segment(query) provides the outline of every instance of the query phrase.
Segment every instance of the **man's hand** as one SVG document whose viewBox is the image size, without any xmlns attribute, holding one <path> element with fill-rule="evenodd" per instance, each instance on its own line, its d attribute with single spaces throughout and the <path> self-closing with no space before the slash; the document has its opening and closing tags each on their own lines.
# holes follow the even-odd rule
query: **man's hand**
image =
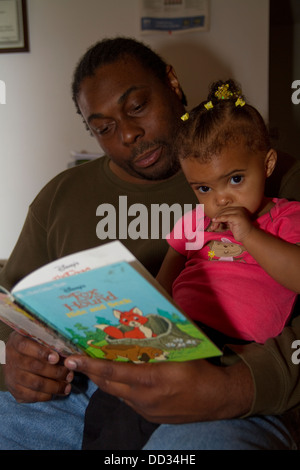
<svg viewBox="0 0 300 470">
<path fill-rule="evenodd" d="M 59 364 L 60 356 L 56 353 L 32 340 L 14 332 L 10 336 L 6 346 L 6 364 L 4 368 L 5 382 L 8 389 L 18 402 L 28 402 L 47 401 L 51 399 L 53 395 L 58 394 L 67 395 L 70 391 L 72 386 L 68 383 L 72 380 L 74 374 L 66 369 L 63 365 Z"/>
<path fill-rule="evenodd" d="M 229 367 L 217 367 L 204 360 L 191 361 L 182 363 L 169 362 L 150 364 L 132 364 L 109 361 L 74 355 L 65 360 L 66 367 L 86 374 L 103 391 L 118 397 L 122 399 L 138 413 L 149 421 L 159 423 L 180 423 L 211 420 L 241 416 L 249 411 L 253 400 L 254 390 L 250 372 L 247 366 L 241 362 Z"/>
</svg>

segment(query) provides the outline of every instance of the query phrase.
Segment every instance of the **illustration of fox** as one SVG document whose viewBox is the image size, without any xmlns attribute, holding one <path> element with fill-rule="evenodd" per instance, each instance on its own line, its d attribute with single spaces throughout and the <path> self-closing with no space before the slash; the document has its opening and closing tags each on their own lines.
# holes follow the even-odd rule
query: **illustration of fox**
<svg viewBox="0 0 300 470">
<path fill-rule="evenodd" d="M 109 336 L 116 339 L 127 338 L 141 339 L 154 337 L 157 336 L 146 324 L 148 322 L 148 318 L 144 317 L 142 312 L 139 308 L 135 307 L 130 310 L 124 312 L 114 309 L 113 312 L 114 316 L 119 320 L 120 324 L 131 327 L 129 331 L 122 332 L 118 327 L 104 324 L 97 324 L 93 326 L 100 329 L 106 333 Z"/>
<path fill-rule="evenodd" d="M 105 345 L 101 347 L 93 345 L 93 339 L 88 341 L 89 346 L 102 350 L 104 353 L 104 357 L 109 360 L 115 360 L 118 358 L 126 358 L 129 362 L 140 363 L 146 363 L 153 359 L 157 361 L 164 361 L 168 359 L 168 355 L 162 350 L 158 348 L 149 347 L 134 345 Z"/>
</svg>

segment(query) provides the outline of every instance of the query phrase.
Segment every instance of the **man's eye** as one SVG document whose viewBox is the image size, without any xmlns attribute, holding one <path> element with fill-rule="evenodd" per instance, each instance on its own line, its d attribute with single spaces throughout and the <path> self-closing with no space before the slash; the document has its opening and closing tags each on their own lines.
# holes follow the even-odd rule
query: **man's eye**
<svg viewBox="0 0 300 470">
<path fill-rule="evenodd" d="M 143 108 L 144 104 L 142 103 L 138 103 L 140 104 L 137 104 L 132 108 L 136 111 L 138 111 Z"/>
<path fill-rule="evenodd" d="M 130 112 L 131 114 L 135 114 L 138 113 L 144 109 L 145 105 L 145 103 L 138 103 L 140 104 L 136 104 L 132 105 Z"/>
<path fill-rule="evenodd" d="M 106 133 L 107 131 L 108 133 L 108 129 L 107 127 L 105 128 L 99 128 L 97 129 L 97 133 L 98 135 L 102 135 Z"/>
<path fill-rule="evenodd" d="M 209 192 L 211 188 L 210 188 L 206 186 L 200 186 L 198 189 L 199 192 L 201 193 L 205 193 Z"/>
<path fill-rule="evenodd" d="M 244 177 L 240 175 L 236 175 L 232 177 L 230 182 L 234 185 L 239 184 L 243 181 Z"/>
<path fill-rule="evenodd" d="M 112 129 L 113 125 L 111 124 L 112 125 L 107 125 L 99 127 L 96 128 L 95 131 L 98 135 L 102 135 L 101 136 L 106 134 Z"/>
</svg>

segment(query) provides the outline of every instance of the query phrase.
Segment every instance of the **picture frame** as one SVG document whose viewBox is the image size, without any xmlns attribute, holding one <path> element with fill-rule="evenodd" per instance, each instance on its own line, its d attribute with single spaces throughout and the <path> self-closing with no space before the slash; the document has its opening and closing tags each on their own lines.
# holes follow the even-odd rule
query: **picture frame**
<svg viewBox="0 0 300 470">
<path fill-rule="evenodd" d="M 4 53 L 29 52 L 29 38 L 28 29 L 27 6 L 27 0 L 0 0 L 0 53 Z"/>
</svg>

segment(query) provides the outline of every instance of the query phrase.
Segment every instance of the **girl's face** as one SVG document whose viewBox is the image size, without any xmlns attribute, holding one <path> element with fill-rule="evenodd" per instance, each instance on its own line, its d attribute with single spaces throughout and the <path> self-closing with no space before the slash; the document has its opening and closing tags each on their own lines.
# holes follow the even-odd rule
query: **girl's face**
<svg viewBox="0 0 300 470">
<path fill-rule="evenodd" d="M 198 159 L 193 157 L 181 160 L 182 169 L 188 181 L 195 193 L 200 203 L 204 205 L 205 214 L 211 219 L 218 214 L 220 210 L 226 207 L 243 207 L 257 217 L 261 215 L 266 203 L 266 198 L 264 197 L 265 179 L 271 175 L 276 163 L 276 152 L 272 149 L 266 154 L 263 152 L 252 152 L 242 141 L 241 143 L 226 146 L 218 155 L 212 157 L 210 161 L 203 163 Z"/>
</svg>

